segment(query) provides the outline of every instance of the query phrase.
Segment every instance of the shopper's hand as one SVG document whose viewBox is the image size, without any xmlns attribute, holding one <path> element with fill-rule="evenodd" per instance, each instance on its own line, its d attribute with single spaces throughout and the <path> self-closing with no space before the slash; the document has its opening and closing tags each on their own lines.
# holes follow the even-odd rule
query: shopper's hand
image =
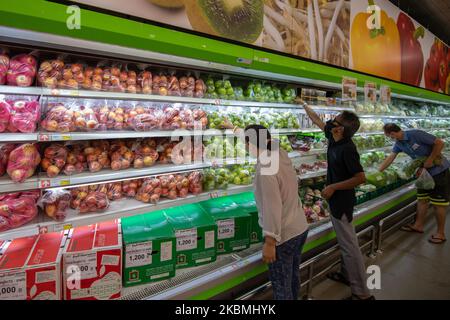
<svg viewBox="0 0 450 320">
<path fill-rule="evenodd" d="M 270 243 L 266 241 L 263 246 L 262 255 L 263 261 L 266 263 L 271 263 L 275 262 L 276 258 L 276 248 L 275 244 L 271 243 Z"/>
<path fill-rule="evenodd" d="M 229 129 L 231 130 L 235 128 L 234 126 L 228 118 L 225 118 L 223 121 L 222 128 L 225 129 Z"/>
<path fill-rule="evenodd" d="M 323 188 L 322 194 L 322 197 L 327 200 L 329 200 L 333 195 L 335 191 L 335 190 L 332 185 L 328 185 L 330 186 L 326 186 L 324 190 Z"/>
<path fill-rule="evenodd" d="M 423 167 L 425 168 L 429 168 L 433 167 L 433 161 L 429 159 L 428 159 L 424 162 Z"/>
</svg>

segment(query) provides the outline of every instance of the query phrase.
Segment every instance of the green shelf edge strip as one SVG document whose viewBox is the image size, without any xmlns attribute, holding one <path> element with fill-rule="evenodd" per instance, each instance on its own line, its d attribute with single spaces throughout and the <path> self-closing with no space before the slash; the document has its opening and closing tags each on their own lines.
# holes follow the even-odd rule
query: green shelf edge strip
<svg viewBox="0 0 450 320">
<path fill-rule="evenodd" d="M 19 1 L 0 1 L 0 24 L 10 27 L 41 32 L 111 44 L 197 59 L 282 74 L 332 82 L 340 83 L 343 76 L 358 78 L 358 85 L 362 87 L 365 81 L 369 81 L 390 86 L 393 92 L 406 95 L 446 102 L 450 102 L 450 96 L 420 88 L 402 84 L 355 72 L 317 63 L 306 61 L 238 45 L 152 25 L 88 10 L 81 9 L 81 30 L 69 30 L 66 25 L 67 14 L 65 5 L 43 0 L 23 0 Z M 249 59 L 253 62 L 249 65 L 240 62 L 239 58 Z"/>
<path fill-rule="evenodd" d="M 241 275 L 235 277 L 215 287 L 189 298 L 191 300 L 204 300 L 209 299 L 248 280 L 257 276 L 268 270 L 267 264 L 262 264 L 249 271 Z M 405 201 L 415 196 L 416 194 L 416 190 L 412 190 L 412 191 L 376 210 L 370 214 L 355 220 L 353 223 L 356 226 L 363 224 L 368 221 Z M 303 253 L 307 252 L 329 241 L 333 240 L 336 236 L 335 232 L 333 231 L 312 242 L 306 244 L 303 249 Z"/>
</svg>

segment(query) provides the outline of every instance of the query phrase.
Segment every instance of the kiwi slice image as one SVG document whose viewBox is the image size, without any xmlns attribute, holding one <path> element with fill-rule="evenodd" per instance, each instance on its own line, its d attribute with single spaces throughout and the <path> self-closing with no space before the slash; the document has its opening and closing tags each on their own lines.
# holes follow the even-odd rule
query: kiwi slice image
<svg viewBox="0 0 450 320">
<path fill-rule="evenodd" d="M 239 41 L 251 43 L 255 42 L 261 34 L 263 28 L 264 6 L 263 0 L 184 0 L 187 15 L 192 27 L 194 30 L 214 35 L 220 36 Z"/>
<path fill-rule="evenodd" d="M 147 0 L 151 3 L 164 8 L 175 9 L 180 8 L 184 6 L 184 1 L 182 0 Z"/>
</svg>

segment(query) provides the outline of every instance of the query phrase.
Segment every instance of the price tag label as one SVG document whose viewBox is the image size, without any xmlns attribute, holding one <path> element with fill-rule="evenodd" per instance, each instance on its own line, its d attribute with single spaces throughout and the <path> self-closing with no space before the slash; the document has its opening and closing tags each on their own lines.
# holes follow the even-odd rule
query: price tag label
<svg viewBox="0 0 450 320">
<path fill-rule="evenodd" d="M 77 90 L 71 90 L 69 93 L 70 96 L 79 96 L 79 91 Z"/>
<path fill-rule="evenodd" d="M 0 275 L 0 300 L 25 300 L 27 296 L 26 289 L 26 272 L 16 272 L 14 273 L 8 273 Z"/>
<path fill-rule="evenodd" d="M 42 142 L 46 142 L 51 140 L 50 139 L 49 135 L 45 134 L 39 134 L 38 137 L 38 141 Z"/>
<path fill-rule="evenodd" d="M 166 261 L 172 260 L 172 247 L 173 249 L 172 241 L 168 241 L 166 242 L 162 242 L 161 245 L 161 249 L 160 260 L 161 262 Z"/>
<path fill-rule="evenodd" d="M 52 134 L 51 139 L 53 141 L 68 141 L 72 140 L 72 136 L 69 134 Z"/>
<path fill-rule="evenodd" d="M 233 238 L 235 234 L 235 223 L 234 219 L 226 219 L 224 220 L 220 220 L 217 222 L 218 226 L 218 240 Z"/>
<path fill-rule="evenodd" d="M 215 99 L 215 105 L 221 105 L 222 104 L 220 99 Z"/>
<path fill-rule="evenodd" d="M 39 180 L 39 187 L 42 188 L 49 188 L 51 185 L 51 181 L 48 179 L 44 179 L 46 180 Z"/>
<path fill-rule="evenodd" d="M 130 244 L 126 246 L 126 259 L 125 263 L 126 267 L 137 267 L 147 265 L 152 265 L 152 241 L 148 241 L 140 243 Z"/>
<path fill-rule="evenodd" d="M 65 230 L 69 230 L 73 227 L 72 224 L 56 224 L 58 225 L 54 225 L 53 233 L 54 232 L 59 232 Z"/>
<path fill-rule="evenodd" d="M 193 228 L 191 229 L 176 230 L 176 234 L 177 241 L 176 245 L 176 249 L 177 251 L 181 251 L 192 250 L 197 248 L 197 228 Z"/>
<path fill-rule="evenodd" d="M 214 193 L 210 193 L 210 198 L 218 198 L 218 193 L 216 192 L 212 192 Z"/>
<path fill-rule="evenodd" d="M 211 231 L 209 231 L 205 232 L 205 249 L 212 248 L 216 247 L 215 246 L 215 231 L 213 230 Z"/>
<path fill-rule="evenodd" d="M 92 253 L 86 253 L 66 254 L 64 258 L 66 266 L 76 266 L 80 273 L 81 280 L 87 279 L 91 279 L 97 277 L 97 253 L 96 252 Z M 71 270 L 75 270 L 72 267 Z"/>
<path fill-rule="evenodd" d="M 344 102 L 355 101 L 356 101 L 357 97 L 357 78 L 343 77 L 342 80 L 342 99 Z"/>
<path fill-rule="evenodd" d="M 58 187 L 62 187 L 70 185 L 70 179 L 66 178 L 59 178 L 55 179 L 47 179 L 39 180 L 39 184 L 40 188 Z"/>
<path fill-rule="evenodd" d="M 391 102 L 391 88 L 388 86 L 384 85 L 380 87 L 380 99 L 381 103 L 388 104 L 392 103 Z"/>
<path fill-rule="evenodd" d="M 60 90 L 58 89 L 52 89 L 50 93 L 52 94 L 50 95 L 60 95 Z"/>
</svg>

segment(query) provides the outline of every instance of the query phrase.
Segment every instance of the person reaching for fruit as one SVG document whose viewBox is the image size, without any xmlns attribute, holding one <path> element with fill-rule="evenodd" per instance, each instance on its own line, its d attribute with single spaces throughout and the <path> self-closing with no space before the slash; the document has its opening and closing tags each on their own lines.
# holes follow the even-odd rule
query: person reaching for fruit
<svg viewBox="0 0 450 320">
<path fill-rule="evenodd" d="M 254 187 L 255 198 L 258 209 L 259 223 L 264 233 L 264 243 L 262 253 L 263 261 L 268 263 L 270 279 L 272 283 L 274 300 L 297 300 L 300 287 L 299 272 L 286 272 L 286 270 L 298 270 L 301 262 L 301 253 L 308 234 L 308 226 L 298 194 L 297 175 L 287 152 L 280 148 L 276 140 L 272 140 L 270 132 L 262 125 L 250 125 L 245 128 L 244 133 L 245 141 L 250 154 L 257 159 Z"/>
<path fill-rule="evenodd" d="M 342 254 L 342 265 L 341 272 L 333 272 L 327 275 L 331 279 L 351 286 L 352 295 L 348 300 L 373 300 L 374 296 L 371 296 L 366 284 L 366 275 L 364 261 L 359 246 L 355 230 L 352 224 L 354 207 L 356 203 L 355 187 L 365 182 L 366 178 L 360 162 L 360 157 L 356 147 L 352 140 L 353 135 L 357 132 L 360 126 L 359 118 L 352 112 L 344 111 L 335 118 L 325 123 L 321 119 L 307 104 L 303 102 L 303 107 L 310 118 L 324 132 L 328 140 L 327 159 L 327 185 L 322 192 L 322 197 L 328 200 L 331 212 L 331 219 Z"/>
<path fill-rule="evenodd" d="M 430 243 L 439 244 L 446 242 L 445 231 L 445 226 L 446 212 L 449 205 L 450 197 L 450 162 L 442 155 L 445 145 L 444 141 L 426 132 L 419 130 L 413 130 L 403 131 L 399 126 L 394 123 L 387 123 L 384 127 L 385 135 L 396 141 L 391 153 L 381 165 L 379 170 L 383 171 L 390 166 L 400 152 L 406 153 L 413 159 L 418 159 L 422 157 L 425 159 L 421 168 L 418 172 L 419 176 L 422 170 L 426 169 L 433 178 L 435 186 L 432 190 L 428 190 L 418 189 L 417 194 L 418 203 L 416 219 L 414 224 L 402 227 L 403 231 L 423 233 L 425 219 L 429 206 L 430 202 L 435 209 L 437 224 L 437 233 L 431 236 Z"/>
</svg>

